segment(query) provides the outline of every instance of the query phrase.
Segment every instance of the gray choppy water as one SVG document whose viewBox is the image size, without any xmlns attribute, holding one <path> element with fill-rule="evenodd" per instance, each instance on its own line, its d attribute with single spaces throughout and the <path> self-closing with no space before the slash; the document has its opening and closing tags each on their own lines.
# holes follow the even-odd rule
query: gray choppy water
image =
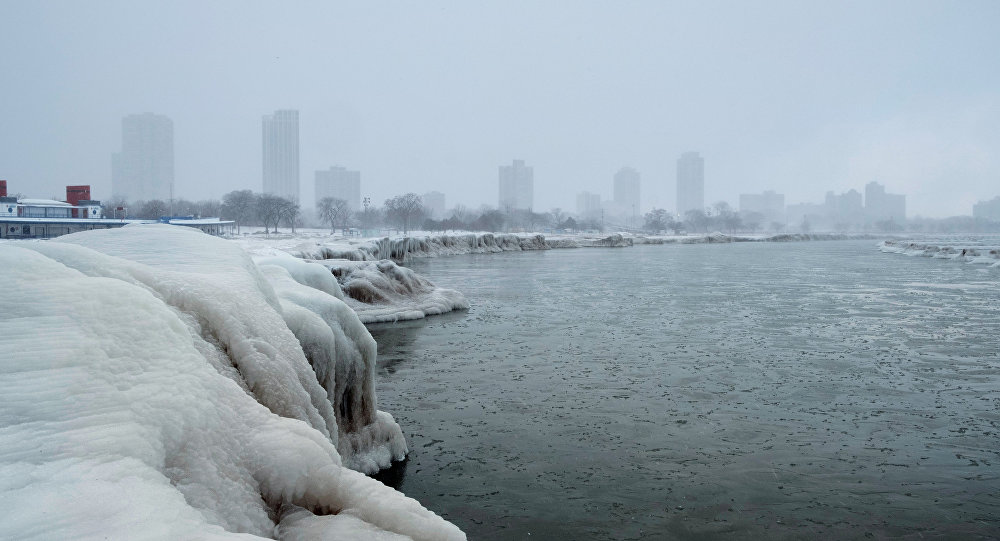
<svg viewBox="0 0 1000 541">
<path fill-rule="evenodd" d="M 381 477 L 461 527 L 474 539 L 789 538 L 1000 537 L 1000 270 L 879 253 L 872 242 L 651 246 L 463 256 L 417 261 L 411 266 L 440 285 L 461 290 L 473 305 L 469 311 L 411 322 L 370 327 L 380 347 L 377 385 L 380 407 L 395 414 L 412 448 L 408 460 Z"/>
</svg>

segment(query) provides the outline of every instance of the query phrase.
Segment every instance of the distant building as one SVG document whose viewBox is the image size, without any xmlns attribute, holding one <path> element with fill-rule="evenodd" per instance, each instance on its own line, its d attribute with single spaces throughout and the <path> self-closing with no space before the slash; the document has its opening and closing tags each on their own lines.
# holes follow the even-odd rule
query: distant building
<svg viewBox="0 0 1000 541">
<path fill-rule="evenodd" d="M 172 120 L 165 116 L 151 113 L 127 115 L 122 120 L 122 142 L 121 151 L 112 155 L 112 195 L 129 201 L 154 200 L 171 201 L 174 197 L 174 145 Z"/>
<path fill-rule="evenodd" d="M 579 192 L 577 196 L 576 209 L 577 214 L 583 217 L 592 216 L 600 213 L 601 209 L 601 199 L 599 194 L 585 192 Z"/>
<path fill-rule="evenodd" d="M 865 217 L 868 224 L 884 221 L 892 221 L 900 224 L 906 220 L 905 203 L 905 195 L 891 194 L 886 193 L 884 186 L 876 182 L 870 182 L 865 187 Z"/>
<path fill-rule="evenodd" d="M 298 203 L 300 196 L 299 142 L 299 116 L 297 110 L 277 110 L 273 114 L 264 116 L 262 122 L 263 169 L 263 193 L 280 196 Z"/>
<path fill-rule="evenodd" d="M 779 194 L 769 190 L 759 194 L 740 194 L 739 199 L 739 210 L 741 214 L 746 215 L 750 213 L 759 213 L 765 222 L 759 225 L 766 225 L 771 222 L 783 222 L 785 213 L 785 200 L 783 194 Z"/>
<path fill-rule="evenodd" d="M 677 162 L 677 212 L 682 218 L 687 211 L 694 210 L 704 210 L 704 159 L 696 152 L 686 152 L 681 155 Z"/>
<path fill-rule="evenodd" d="M 361 176 L 360 171 L 351 171 L 343 167 L 335 166 L 327 170 L 315 171 L 315 200 L 317 204 L 324 198 L 329 197 L 341 199 L 347 202 L 351 212 L 358 212 L 361 208 L 361 193 L 360 188 Z"/>
<path fill-rule="evenodd" d="M 431 218 L 436 219 L 440 219 L 444 218 L 445 210 L 445 194 L 437 191 L 432 191 L 424 194 L 421 197 L 424 207 L 429 211 Z"/>
<path fill-rule="evenodd" d="M 839 231 L 851 229 L 863 224 L 865 220 L 865 213 L 862 201 L 862 194 L 856 190 L 852 189 L 838 196 L 831 191 L 827 192 L 824 203 L 827 227 Z"/>
<path fill-rule="evenodd" d="M 808 203 L 798 203 L 786 205 L 786 224 L 791 227 L 805 229 L 815 229 L 817 225 L 825 223 L 826 217 L 826 206 L 822 204 Z"/>
<path fill-rule="evenodd" d="M 623 167 L 613 176 L 613 200 L 619 214 L 624 215 L 633 225 L 638 216 L 641 212 L 640 201 L 640 173 L 631 167 Z"/>
<path fill-rule="evenodd" d="M 514 160 L 511 166 L 499 166 L 499 188 L 498 207 L 500 211 L 519 210 L 533 210 L 533 168 L 525 166 L 524 160 Z"/>
<path fill-rule="evenodd" d="M 973 205 L 973 216 L 974 218 L 1000 221 L 1000 195 L 988 201 L 981 201 Z"/>
</svg>

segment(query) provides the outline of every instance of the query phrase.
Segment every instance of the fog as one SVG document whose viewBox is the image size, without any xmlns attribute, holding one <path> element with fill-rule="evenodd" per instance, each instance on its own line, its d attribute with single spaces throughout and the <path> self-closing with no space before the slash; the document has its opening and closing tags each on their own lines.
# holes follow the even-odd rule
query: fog
<svg viewBox="0 0 1000 541">
<path fill-rule="evenodd" d="M 612 175 L 626 165 L 642 174 L 642 212 L 654 207 L 675 208 L 675 161 L 683 151 L 698 151 L 705 159 L 705 200 L 735 203 L 740 193 L 776 190 L 790 203 L 821 202 L 826 191 L 860 190 L 873 179 L 906 196 L 908 216 L 970 215 L 972 204 L 1000 194 L 1000 2 L 628 2 L 248 3 L 4 2 L 0 11 L 0 178 L 8 180 L 11 191 L 39 197 L 60 195 L 67 184 L 92 184 L 95 199 L 111 197 L 111 154 L 121 148 L 122 116 L 150 111 L 170 117 L 174 122 L 175 196 L 191 199 L 217 198 L 234 189 L 261 190 L 261 118 L 278 109 L 297 109 L 300 116 L 300 182 L 303 207 L 312 207 L 314 171 L 339 165 L 362 172 L 362 194 L 377 202 L 406 191 L 446 193 L 448 205 L 497 205 L 497 167 L 520 158 L 534 168 L 535 209 L 574 208 L 575 193 L 586 190 L 610 199 Z"/>
</svg>

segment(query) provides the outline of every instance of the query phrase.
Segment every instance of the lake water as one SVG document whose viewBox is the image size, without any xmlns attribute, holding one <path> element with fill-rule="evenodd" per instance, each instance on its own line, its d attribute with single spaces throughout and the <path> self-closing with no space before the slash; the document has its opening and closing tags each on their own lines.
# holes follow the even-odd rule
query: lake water
<svg viewBox="0 0 1000 541">
<path fill-rule="evenodd" d="M 412 322 L 371 326 L 379 347 L 377 389 L 380 408 L 395 414 L 412 450 L 407 460 L 379 477 L 458 525 L 474 539 L 833 538 L 997 537 L 1000 525 L 1000 269 L 879 253 L 872 241 L 775 244 L 678 245 L 474 255 L 418 260 L 409 265 L 440 285 L 462 291 L 470 300 L 471 310 Z"/>
</svg>

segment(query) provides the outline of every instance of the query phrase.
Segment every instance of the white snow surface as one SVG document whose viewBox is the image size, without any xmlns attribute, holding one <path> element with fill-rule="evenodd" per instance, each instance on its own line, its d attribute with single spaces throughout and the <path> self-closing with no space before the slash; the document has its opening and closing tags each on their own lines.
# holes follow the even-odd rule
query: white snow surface
<svg viewBox="0 0 1000 541">
<path fill-rule="evenodd" d="M 399 428 L 387 413 L 377 412 L 372 377 L 376 345 L 360 321 L 335 293 L 337 285 L 310 268 L 278 264 L 255 265 L 239 245 L 189 229 L 161 224 L 77 233 L 46 242 L 11 242 L 0 245 L 0 264 L 9 280 L 0 323 L 5 342 L 0 354 L 0 481 L 4 519 L 0 523 L 0 539 L 216 539 L 265 537 L 287 539 L 465 539 L 463 532 L 411 499 L 346 466 L 369 471 L 407 452 Z"/>
</svg>

